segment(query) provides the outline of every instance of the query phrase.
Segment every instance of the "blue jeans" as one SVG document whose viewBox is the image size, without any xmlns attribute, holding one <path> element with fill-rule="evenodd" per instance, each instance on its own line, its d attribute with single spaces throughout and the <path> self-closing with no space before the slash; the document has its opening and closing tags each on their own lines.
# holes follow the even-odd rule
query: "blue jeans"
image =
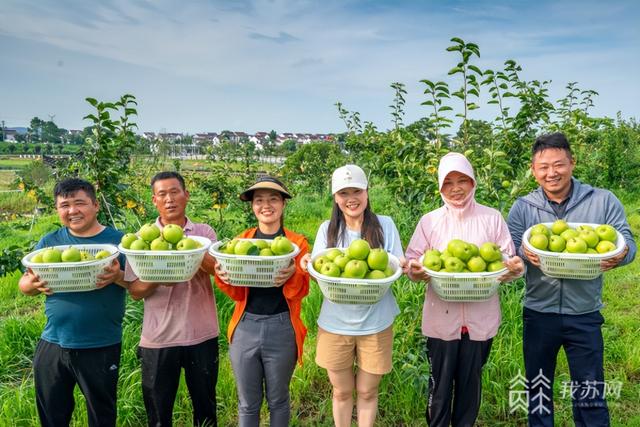
<svg viewBox="0 0 640 427">
<path fill-rule="evenodd" d="M 261 407 L 264 393 L 269 407 L 271 427 L 288 427 L 290 418 L 290 404 L 289 385 L 297 359 L 297 349 L 294 332 L 288 312 L 271 315 L 262 315 L 245 313 L 235 329 L 229 349 L 229 354 L 236 381 L 238 397 L 239 427 L 258 427 Z"/>
<path fill-rule="evenodd" d="M 557 355 L 561 347 L 565 349 L 572 383 L 564 390 L 570 390 L 573 403 L 573 416 L 576 427 L 610 426 L 609 415 L 604 393 L 603 352 L 604 348 L 601 327 L 605 321 L 599 311 L 580 315 L 567 315 L 552 313 L 544 313 L 524 308 L 523 313 L 523 349 L 527 381 L 529 386 L 529 426 L 554 427 L 553 402 L 553 386 Z"/>
</svg>

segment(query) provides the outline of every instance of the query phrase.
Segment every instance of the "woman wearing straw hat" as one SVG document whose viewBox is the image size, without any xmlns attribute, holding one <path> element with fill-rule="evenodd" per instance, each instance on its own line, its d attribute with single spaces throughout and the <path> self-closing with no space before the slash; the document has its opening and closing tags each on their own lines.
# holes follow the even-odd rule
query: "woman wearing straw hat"
<svg viewBox="0 0 640 427">
<path fill-rule="evenodd" d="M 260 423 L 260 409 L 262 405 L 264 388 L 270 413 L 270 426 L 275 427 L 289 426 L 290 411 L 289 384 L 297 361 L 302 362 L 303 343 L 306 335 L 306 329 L 301 319 L 301 301 L 309 292 L 309 275 L 298 266 L 300 260 L 308 251 L 308 244 L 305 237 L 283 227 L 283 216 L 286 202 L 291 196 L 284 184 L 276 178 L 264 176 L 241 194 L 239 199 L 250 202 L 258 226 L 246 230 L 237 237 L 244 238 L 272 239 L 278 236 L 285 236 L 301 249 L 295 260 L 276 276 L 273 287 L 266 288 L 233 286 L 227 283 L 228 277 L 218 263 L 216 267 L 216 282 L 222 291 L 235 301 L 235 309 L 228 326 L 229 354 L 236 379 L 238 396 L 238 425 L 242 427 L 257 427 Z"/>
<path fill-rule="evenodd" d="M 357 396 L 356 402 L 358 427 L 373 426 L 377 415 L 378 401 L 378 386 L 383 375 L 391 371 L 393 334 L 392 325 L 399 309 L 392 292 L 388 290 L 379 302 L 371 305 L 355 304 L 338 304 L 324 298 L 318 322 L 316 363 L 327 370 L 333 389 L 332 405 L 334 422 L 337 427 L 349 427 L 351 423 L 354 402 L 353 395 L 355 389 Z M 313 256 L 330 247 L 346 247 L 353 241 L 361 238 L 366 240 L 372 248 L 381 247 L 404 261 L 400 237 L 392 218 L 374 214 L 369 203 L 367 178 L 363 170 L 355 165 L 346 165 L 335 170 L 332 176 L 333 211 L 330 220 L 321 224 L 314 243 Z M 311 257 L 305 257 L 302 261 L 304 269 Z M 358 369 L 354 375 L 354 361 Z"/>
</svg>

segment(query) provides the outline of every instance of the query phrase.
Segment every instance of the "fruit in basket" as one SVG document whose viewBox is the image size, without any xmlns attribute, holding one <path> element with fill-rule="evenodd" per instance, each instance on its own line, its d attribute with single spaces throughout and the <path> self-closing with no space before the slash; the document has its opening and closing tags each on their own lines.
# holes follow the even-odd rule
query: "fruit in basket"
<svg viewBox="0 0 640 427">
<path fill-rule="evenodd" d="M 450 252 L 448 250 L 444 250 L 441 254 L 440 256 L 442 261 L 444 262 L 445 259 L 450 257 L 452 256 Z"/>
<path fill-rule="evenodd" d="M 434 271 L 440 271 L 440 270 L 442 266 L 442 261 L 440 257 L 440 256 L 435 255 L 432 251 L 432 253 L 426 253 L 423 259 L 423 265 L 428 269 Z"/>
<path fill-rule="evenodd" d="M 267 248 L 260 249 L 260 251 L 259 255 L 262 256 L 273 256 L 275 255 L 270 248 L 267 247 Z"/>
<path fill-rule="evenodd" d="M 455 257 L 448 257 L 444 262 L 445 271 L 452 273 L 461 272 L 465 269 L 465 264 L 459 258 Z"/>
<path fill-rule="evenodd" d="M 472 250 L 469 244 L 459 239 L 453 239 L 448 243 L 447 248 L 448 252 L 453 256 L 464 262 L 468 261 L 472 254 Z"/>
<path fill-rule="evenodd" d="M 366 240 L 362 239 L 353 240 L 347 249 L 346 253 L 351 259 L 358 260 L 365 260 L 368 256 L 371 249 L 369 244 Z"/>
<path fill-rule="evenodd" d="M 200 245 L 197 241 L 191 238 L 187 237 L 182 239 L 177 243 L 176 248 L 176 249 L 180 251 L 187 250 L 192 250 L 196 249 L 201 246 Z"/>
<path fill-rule="evenodd" d="M 586 253 L 589 254 L 598 254 L 597 250 L 593 248 L 588 248 Z"/>
<path fill-rule="evenodd" d="M 45 263 L 58 263 L 62 261 L 61 257 L 62 253 L 60 250 L 53 248 L 49 248 L 42 252 L 42 262 Z"/>
<path fill-rule="evenodd" d="M 235 255 L 259 255 L 259 249 L 249 240 L 241 240 L 234 246 L 234 251 Z"/>
<path fill-rule="evenodd" d="M 497 244 L 490 242 L 486 242 L 481 245 L 479 252 L 482 259 L 487 262 L 491 262 L 501 260 L 502 256 L 500 248 Z"/>
<path fill-rule="evenodd" d="M 595 230 L 592 226 L 588 225 L 580 225 L 575 228 L 579 233 L 583 231 L 588 230 L 595 231 Z M 560 233 L 555 233 L 558 234 Z"/>
<path fill-rule="evenodd" d="M 137 239 L 131 243 L 129 249 L 132 250 L 138 250 L 142 251 L 145 250 L 149 250 L 149 246 L 145 240 L 141 239 Z"/>
<path fill-rule="evenodd" d="M 566 246 L 566 242 L 564 238 L 559 235 L 553 235 L 550 236 L 548 244 L 548 249 L 553 252 L 560 252 L 564 251 Z"/>
<path fill-rule="evenodd" d="M 184 234 L 182 227 L 176 224 L 168 224 L 162 228 L 162 236 L 164 240 L 171 244 L 176 244 L 183 238 Z"/>
<path fill-rule="evenodd" d="M 530 236 L 529 241 L 532 246 L 537 249 L 542 250 L 547 250 L 548 244 L 548 239 L 546 235 L 541 233 L 539 234 L 535 234 Z"/>
<path fill-rule="evenodd" d="M 339 267 L 334 263 L 330 261 L 323 263 L 320 269 L 318 270 L 321 274 L 332 277 L 340 277 L 341 273 L 341 271 Z M 314 267 L 315 269 L 315 264 Z"/>
<path fill-rule="evenodd" d="M 350 257 L 345 254 L 341 254 L 343 255 L 338 255 L 333 261 L 343 271 L 346 265 L 351 259 Z"/>
<path fill-rule="evenodd" d="M 260 239 L 256 240 L 253 241 L 254 245 L 258 247 L 261 250 L 267 248 L 269 248 L 269 244 L 265 241 Z"/>
<path fill-rule="evenodd" d="M 127 233 L 122 237 L 121 242 L 122 246 L 126 249 L 130 249 L 130 245 L 136 240 L 138 240 L 138 236 L 136 234 L 132 233 Z"/>
<path fill-rule="evenodd" d="M 567 222 L 561 219 L 559 219 L 554 222 L 551 226 L 551 230 L 552 234 L 559 235 L 563 232 L 569 228 L 569 226 Z"/>
<path fill-rule="evenodd" d="M 561 233 L 561 236 L 567 241 L 572 238 L 578 237 L 579 235 L 579 233 L 574 229 L 572 229 L 570 228 Z"/>
<path fill-rule="evenodd" d="M 425 257 L 432 255 L 434 256 L 441 257 L 442 253 L 439 250 L 435 249 L 429 249 L 431 250 L 427 250 L 424 254 Z"/>
<path fill-rule="evenodd" d="M 596 245 L 595 249 L 597 253 L 605 253 L 610 252 L 616 249 L 616 245 L 612 242 L 607 240 L 602 240 Z"/>
<path fill-rule="evenodd" d="M 226 243 L 220 247 L 220 252 L 228 254 L 235 254 L 235 245 L 240 241 L 237 239 L 232 239 L 232 240 Z"/>
<path fill-rule="evenodd" d="M 550 231 L 546 225 L 540 223 L 535 225 L 531 228 L 531 235 L 544 234 L 547 238 L 550 234 Z"/>
<path fill-rule="evenodd" d="M 585 241 L 589 249 L 590 248 L 595 248 L 598 243 L 600 240 L 598 236 L 594 230 L 590 230 L 586 229 L 588 230 L 583 230 L 579 232 L 579 237 Z"/>
<path fill-rule="evenodd" d="M 617 239 L 617 234 L 615 228 L 607 224 L 602 224 L 595 228 L 595 231 L 598 236 L 600 240 L 609 241 L 615 244 Z"/>
<path fill-rule="evenodd" d="M 566 244 L 566 248 L 569 253 L 586 253 L 588 248 L 587 244 L 584 240 L 579 237 L 576 237 L 569 239 Z"/>
<path fill-rule="evenodd" d="M 469 246 L 471 250 L 471 257 L 478 256 L 479 254 L 479 247 L 476 245 L 472 243 L 467 243 Z"/>
<path fill-rule="evenodd" d="M 318 257 L 314 260 L 313 265 L 314 269 L 319 272 L 321 271 L 323 265 L 326 263 L 333 262 L 325 255 L 323 255 Z"/>
<path fill-rule="evenodd" d="M 370 270 L 383 270 L 387 267 L 389 260 L 388 254 L 384 249 L 380 248 L 371 249 L 367 258 L 367 263 Z"/>
<path fill-rule="evenodd" d="M 95 259 L 103 259 L 108 257 L 112 254 L 109 251 L 105 250 L 101 250 L 95 255 Z"/>
<path fill-rule="evenodd" d="M 324 256 L 326 256 L 329 260 L 333 261 L 339 255 L 343 255 L 343 252 L 339 249 L 335 248 L 331 248 Z"/>
<path fill-rule="evenodd" d="M 151 242 L 157 238 L 160 237 L 161 233 L 159 228 L 154 224 L 148 223 L 143 225 L 140 229 L 138 233 L 143 240 L 147 242 Z"/>
<path fill-rule="evenodd" d="M 489 272 L 493 272 L 501 270 L 506 267 L 505 266 L 502 260 L 498 261 L 495 261 L 487 265 L 487 271 Z"/>
<path fill-rule="evenodd" d="M 368 267 L 367 263 L 363 260 L 356 259 L 352 259 L 345 265 L 344 269 L 345 277 L 354 278 L 360 278 L 360 279 L 364 278 L 368 271 Z"/>
<path fill-rule="evenodd" d="M 82 259 L 81 255 L 80 250 L 72 246 L 70 246 L 70 247 L 62 251 L 61 256 L 61 261 L 64 262 L 80 262 Z"/>
<path fill-rule="evenodd" d="M 162 238 L 162 236 L 155 239 L 151 242 L 149 246 L 152 251 L 167 251 L 171 249 L 171 246 L 169 242 Z"/>
<path fill-rule="evenodd" d="M 366 274 L 365 279 L 377 280 L 384 279 L 388 276 L 383 271 L 375 269 L 370 271 Z"/>
<path fill-rule="evenodd" d="M 389 277 L 393 276 L 395 272 L 394 271 L 391 265 L 388 265 L 386 269 L 384 271 L 386 277 Z"/>
<path fill-rule="evenodd" d="M 43 263 L 43 261 L 42 252 L 40 252 L 36 254 L 31 258 L 31 262 L 36 263 Z"/>
<path fill-rule="evenodd" d="M 486 270 L 487 264 L 483 257 L 479 256 L 475 256 L 471 258 L 470 258 L 468 262 L 467 263 L 467 267 L 470 271 L 471 272 L 482 272 Z"/>
<path fill-rule="evenodd" d="M 284 236 L 278 236 L 274 238 L 271 244 L 271 248 L 272 252 L 276 255 L 284 255 L 293 252 L 294 248 L 292 243 Z"/>
</svg>

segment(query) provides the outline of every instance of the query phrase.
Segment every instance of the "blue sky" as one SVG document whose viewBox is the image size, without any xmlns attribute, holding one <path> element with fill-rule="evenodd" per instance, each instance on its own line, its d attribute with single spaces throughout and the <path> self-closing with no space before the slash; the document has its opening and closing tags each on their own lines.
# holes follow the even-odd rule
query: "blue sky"
<svg viewBox="0 0 640 427">
<path fill-rule="evenodd" d="M 0 91 L 0 118 L 9 126 L 26 126 L 32 117 L 53 118 L 60 127 L 75 129 L 88 125 L 81 118 L 91 111 L 84 98 L 89 96 L 104 100 L 114 100 L 124 93 L 133 93 L 139 100 L 139 126 L 142 131 L 192 132 L 229 130 L 295 132 L 343 132 L 334 104 L 337 100 L 383 129 L 391 127 L 390 105 L 393 97 L 390 82 L 405 82 L 408 91 L 405 123 L 409 123 L 427 115 L 420 79 L 445 80 L 456 88 L 461 81 L 446 75 L 458 58 L 444 51 L 454 36 L 480 45 L 481 58 L 473 61 L 481 68 L 501 69 L 506 59 L 514 59 L 523 66 L 523 79 L 551 80 L 551 100 L 564 96 L 566 83 L 577 80 L 580 88 L 598 90 L 594 115 L 639 117 L 640 81 L 640 1 L 602 1 L 363 1 L 341 0 L 305 1 L 275 0 L 203 1 L 135 0 L 1 0 L 0 5 Z M 488 120 L 497 114 L 493 106 L 485 105 L 471 116 Z"/>
</svg>

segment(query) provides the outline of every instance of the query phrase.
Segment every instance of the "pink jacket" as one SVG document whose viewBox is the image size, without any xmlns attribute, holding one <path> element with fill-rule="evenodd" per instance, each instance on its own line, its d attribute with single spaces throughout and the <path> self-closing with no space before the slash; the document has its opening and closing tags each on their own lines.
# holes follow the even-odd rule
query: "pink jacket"
<svg viewBox="0 0 640 427">
<path fill-rule="evenodd" d="M 462 208 L 454 208 L 443 198 L 445 206 L 428 213 L 421 218 L 408 245 L 406 252 L 406 260 L 417 259 L 427 250 L 432 249 L 444 250 L 451 239 L 460 239 L 478 245 L 490 241 L 499 245 L 502 252 L 510 257 L 515 255 L 515 249 L 506 223 L 499 211 L 474 202 L 473 191 Z M 468 328 L 470 340 L 483 341 L 496 335 L 501 319 L 499 296 L 495 295 L 487 301 L 466 303 L 442 301 L 428 285 L 423 310 L 422 331 L 425 336 L 447 340 L 460 339 L 462 326 Z M 442 159 L 439 170 L 440 188 L 448 172 L 457 171 L 466 174 L 475 180 L 471 166 L 463 156 L 449 154 Z"/>
</svg>

